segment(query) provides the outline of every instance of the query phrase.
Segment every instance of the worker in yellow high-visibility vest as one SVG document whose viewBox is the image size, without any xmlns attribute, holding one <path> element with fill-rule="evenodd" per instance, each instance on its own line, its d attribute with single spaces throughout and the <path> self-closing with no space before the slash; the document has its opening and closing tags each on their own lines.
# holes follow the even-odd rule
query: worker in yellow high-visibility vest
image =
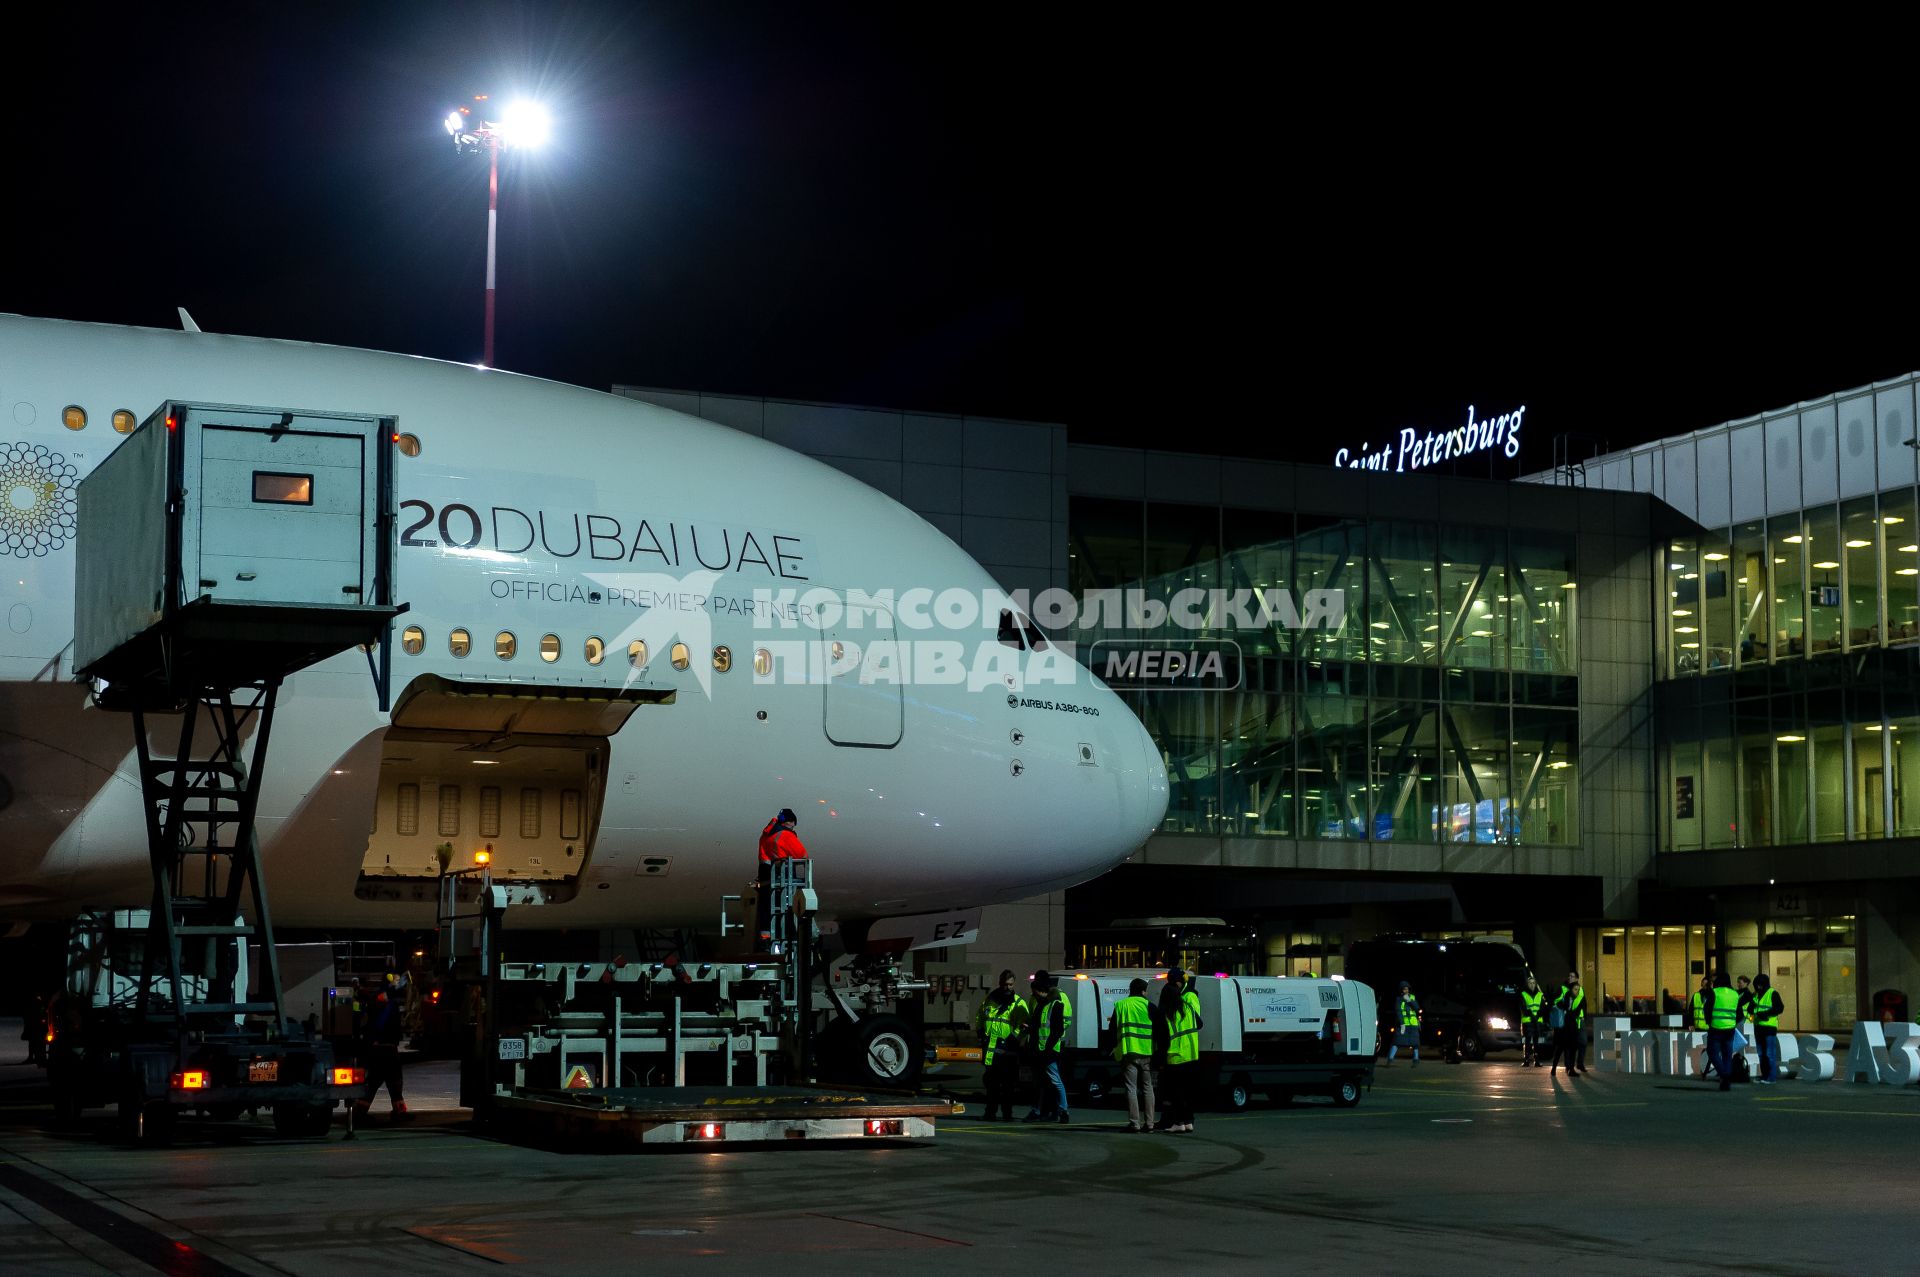
<svg viewBox="0 0 1920 1277">
<path fill-rule="evenodd" d="M 1739 996 L 1726 972 L 1722 970 L 1714 978 L 1708 1035 L 1708 1048 L 1715 1069 L 1719 1076 L 1719 1089 L 1724 1092 L 1731 1089 L 1732 1067 L 1732 1041 L 1738 1022 Z"/>
<path fill-rule="evenodd" d="M 1772 1085 L 1777 1078 L 1779 1059 L 1778 1036 L 1779 1018 L 1783 1010 L 1781 995 L 1771 987 L 1770 977 L 1762 972 L 1754 978 L 1751 1008 L 1756 1044 L 1759 1049 L 1760 1069 L 1759 1085 Z"/>
<path fill-rule="evenodd" d="M 1030 1022 L 1030 1039 L 1035 1059 L 1035 1094 L 1033 1108 L 1023 1121 L 1069 1123 L 1069 1103 L 1062 1070 L 1065 1047 L 1070 1035 L 1074 1006 L 1068 992 L 1047 972 L 1037 972 L 1029 980 L 1035 996 Z"/>
<path fill-rule="evenodd" d="M 1703 973 L 1698 987 L 1689 1000 L 1691 1030 L 1703 1034 L 1707 1034 L 1711 1026 L 1712 990 L 1712 977 Z M 1703 1067 L 1701 1075 L 1703 1081 L 1714 1067 L 1710 1057 Z"/>
<path fill-rule="evenodd" d="M 1167 1043 L 1161 1079 L 1165 1095 L 1166 1111 L 1162 1129 L 1176 1134 L 1194 1130 L 1193 1093 L 1197 1085 L 1199 1049 L 1198 1036 L 1202 1025 L 1198 1010 L 1198 996 L 1190 998 L 1184 971 L 1176 968 L 1170 972 L 1159 999 L 1159 1009 L 1167 1032 Z"/>
<path fill-rule="evenodd" d="M 1130 982 L 1128 996 L 1116 1004 L 1114 1014 L 1116 1040 L 1113 1055 L 1121 1064 L 1129 1118 L 1127 1129 L 1130 1133 L 1148 1133 L 1154 1128 L 1155 1092 L 1153 1072 L 1156 1010 L 1146 997 L 1147 981 L 1136 978 Z"/>
<path fill-rule="evenodd" d="M 1013 1097 L 1018 1081 L 1018 1037 L 1024 1029 L 1029 1013 L 1028 1003 L 1014 991 L 1014 972 L 1005 969 L 1000 975 L 997 988 L 984 1000 L 976 1017 L 976 1027 L 982 1047 L 986 1098 L 985 1121 L 995 1120 L 996 1112 L 1004 1112 L 1005 1120 L 1012 1120 Z"/>
<path fill-rule="evenodd" d="M 1540 1037 L 1546 1018 L 1543 1007 L 1545 996 L 1534 976 L 1529 975 L 1526 987 L 1520 991 L 1521 1009 L 1521 1023 L 1523 1035 L 1523 1066 L 1538 1066 L 1540 1052 Z"/>
</svg>

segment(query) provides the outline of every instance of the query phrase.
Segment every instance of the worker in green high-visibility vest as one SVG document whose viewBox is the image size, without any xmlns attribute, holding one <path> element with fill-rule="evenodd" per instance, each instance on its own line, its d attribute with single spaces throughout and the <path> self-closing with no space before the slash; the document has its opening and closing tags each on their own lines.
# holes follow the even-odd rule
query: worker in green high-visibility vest
<svg viewBox="0 0 1920 1277">
<path fill-rule="evenodd" d="M 1719 1076 L 1719 1089 L 1724 1092 L 1731 1089 L 1732 1069 L 1732 1042 L 1738 1021 L 1739 997 L 1727 972 L 1721 970 L 1714 978 L 1708 1035 L 1708 1050 L 1715 1070 Z"/>
<path fill-rule="evenodd" d="M 1129 1117 L 1127 1129 L 1129 1133 L 1147 1133 L 1153 1129 L 1155 1109 L 1154 1063 L 1156 1010 L 1145 996 L 1148 982 L 1137 977 L 1130 982 L 1128 996 L 1115 1004 L 1114 1023 L 1116 1038 L 1113 1057 L 1121 1063 Z"/>
<path fill-rule="evenodd" d="M 1050 973 L 1038 972 L 1031 977 L 1030 984 L 1035 996 L 1029 1022 L 1029 1035 L 1035 1062 L 1035 1094 L 1033 1108 L 1023 1121 L 1069 1123 L 1069 1102 L 1061 1070 L 1073 1016 L 1073 1004 L 1067 992 Z"/>
<path fill-rule="evenodd" d="M 1784 1008 L 1781 995 L 1771 987 L 1770 977 L 1762 972 L 1754 978 L 1751 1011 L 1760 1063 L 1760 1085 L 1772 1085 L 1777 1077 L 1779 1062 L 1778 1032 L 1779 1018 Z"/>
<path fill-rule="evenodd" d="M 994 1121 L 997 1112 L 1012 1121 L 1013 1098 L 1018 1082 L 1018 1038 L 1024 1031 L 1029 1013 L 1028 1003 L 1014 991 L 1014 972 L 1003 969 L 996 988 L 983 1002 L 976 1016 L 976 1027 L 982 1047 L 986 1098 L 985 1120 Z"/>
<path fill-rule="evenodd" d="M 1521 1023 L 1523 1035 L 1523 1066 L 1537 1066 L 1540 1062 L 1540 1037 L 1546 1018 L 1544 1007 L 1545 994 L 1540 988 L 1535 977 L 1529 974 L 1526 987 L 1519 994 L 1522 1006 Z"/>
<path fill-rule="evenodd" d="M 1194 1093 L 1197 1088 L 1199 1048 L 1198 1036 L 1203 1024 L 1199 1013 L 1197 995 L 1191 995 L 1185 972 L 1179 968 L 1172 968 L 1157 1002 L 1168 1040 L 1160 1079 L 1165 1101 L 1165 1117 L 1159 1129 L 1174 1133 L 1188 1133 L 1194 1130 Z"/>
</svg>

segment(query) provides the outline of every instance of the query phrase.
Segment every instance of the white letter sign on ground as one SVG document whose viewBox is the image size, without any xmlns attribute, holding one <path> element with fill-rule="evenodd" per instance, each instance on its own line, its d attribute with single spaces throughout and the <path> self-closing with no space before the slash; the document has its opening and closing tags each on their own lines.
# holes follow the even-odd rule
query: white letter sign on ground
<svg viewBox="0 0 1920 1277">
<path fill-rule="evenodd" d="M 1831 1080 L 1835 1075 L 1835 1065 L 1832 1054 L 1834 1043 L 1830 1034 L 1796 1034 L 1798 1055 L 1796 1076 L 1804 1080 Z"/>
<path fill-rule="evenodd" d="M 1709 1059 L 1708 1033 L 1683 1028 L 1679 1016 L 1661 1016 L 1655 1029 L 1633 1029 L 1629 1017 L 1594 1017 L 1595 1070 L 1696 1078 L 1703 1076 Z M 1850 1078 L 1867 1069 L 1865 1080 L 1901 1084 L 1920 1081 L 1920 1024 L 1863 1025 L 1856 1029 L 1855 1047 L 1847 1065 Z M 1781 1033 L 1777 1036 L 1779 1075 L 1814 1081 L 1832 1080 L 1837 1075 L 1831 1035 Z M 1751 1041 L 1743 1052 L 1754 1077 L 1759 1077 L 1759 1046 Z"/>
<path fill-rule="evenodd" d="M 1594 1035 L 1596 1070 L 1602 1072 L 1628 1071 L 1623 1067 L 1621 1037 L 1631 1030 L 1631 1020 L 1625 1017 L 1595 1017 L 1592 1022 Z"/>
<path fill-rule="evenodd" d="M 1909 1024 L 1885 1025 L 1875 1021 L 1861 1021 L 1855 1024 L 1847 1061 L 1846 1075 L 1848 1081 L 1904 1085 L 1920 1082 L 1920 1030 Z"/>
</svg>

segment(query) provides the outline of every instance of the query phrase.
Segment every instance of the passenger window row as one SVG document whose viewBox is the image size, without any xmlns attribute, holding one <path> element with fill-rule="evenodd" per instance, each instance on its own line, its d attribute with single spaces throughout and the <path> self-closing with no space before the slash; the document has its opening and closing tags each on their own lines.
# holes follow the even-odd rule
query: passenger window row
<svg viewBox="0 0 1920 1277">
<path fill-rule="evenodd" d="M 82 406 L 70 404 L 63 408 L 61 416 L 62 424 L 71 431 L 81 431 L 87 427 L 90 420 L 86 411 Z M 113 430 L 124 435 L 132 432 L 139 423 L 131 410 L 121 408 L 113 411 L 110 419 Z M 392 441 L 401 453 L 409 457 L 419 456 L 421 449 L 419 438 L 411 433 L 397 433 L 392 436 Z"/>
<path fill-rule="evenodd" d="M 427 645 L 424 628 L 410 624 L 401 631 L 401 648 L 407 655 L 420 655 Z M 557 635 L 549 633 L 540 637 L 538 649 L 540 661 L 549 664 L 558 663 L 563 655 L 563 640 Z M 502 661 L 514 660 L 518 653 L 519 641 L 514 632 L 502 630 L 494 637 L 494 655 Z M 473 648 L 472 634 L 464 628 L 454 628 L 448 634 L 448 650 L 453 657 L 465 659 Z M 600 666 L 608 653 L 605 642 L 600 636 L 588 636 L 581 647 L 588 666 Z M 668 651 L 668 660 L 675 670 L 686 671 L 691 665 L 691 651 L 685 642 L 675 642 Z M 645 641 L 635 640 L 626 647 L 630 667 L 642 669 L 649 665 L 650 654 Z M 732 669 L 733 659 L 730 647 L 719 645 L 712 649 L 711 660 L 714 671 L 724 673 Z M 754 652 L 754 669 L 758 675 L 771 675 L 772 655 L 766 648 Z"/>
</svg>

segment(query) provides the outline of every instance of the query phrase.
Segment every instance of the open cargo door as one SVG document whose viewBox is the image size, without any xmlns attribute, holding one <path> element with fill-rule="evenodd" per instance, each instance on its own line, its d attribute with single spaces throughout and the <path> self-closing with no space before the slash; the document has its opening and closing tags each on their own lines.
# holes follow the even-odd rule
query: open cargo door
<svg viewBox="0 0 1920 1277">
<path fill-rule="evenodd" d="M 522 882 L 537 887 L 532 903 L 570 900 L 591 857 L 603 807 L 610 740 L 642 705 L 671 703 L 673 690 L 645 687 L 611 688 L 464 683 L 424 674 L 400 692 L 382 748 L 376 815 L 360 877 L 359 894 L 368 899 L 412 898 L 447 866 L 466 867 L 481 850 L 489 852 L 495 880 Z"/>
</svg>

